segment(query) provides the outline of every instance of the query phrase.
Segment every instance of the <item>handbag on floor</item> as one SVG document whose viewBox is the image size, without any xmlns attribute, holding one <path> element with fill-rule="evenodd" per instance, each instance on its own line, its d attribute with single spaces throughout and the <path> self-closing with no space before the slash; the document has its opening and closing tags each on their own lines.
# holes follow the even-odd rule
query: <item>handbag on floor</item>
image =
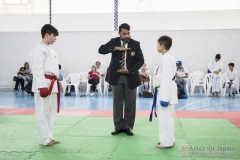
<svg viewBox="0 0 240 160">
<path fill-rule="evenodd" d="M 17 81 L 17 76 L 13 76 L 13 81 Z"/>
<path fill-rule="evenodd" d="M 143 91 L 142 96 L 144 98 L 152 98 L 153 96 L 153 94 L 152 93 L 147 91 Z"/>
</svg>

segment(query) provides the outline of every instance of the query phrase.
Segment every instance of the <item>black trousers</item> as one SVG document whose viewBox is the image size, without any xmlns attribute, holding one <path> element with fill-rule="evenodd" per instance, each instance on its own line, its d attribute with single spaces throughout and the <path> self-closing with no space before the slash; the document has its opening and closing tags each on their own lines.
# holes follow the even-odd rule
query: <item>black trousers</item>
<svg viewBox="0 0 240 160">
<path fill-rule="evenodd" d="M 90 84 L 92 84 L 91 87 L 90 91 L 93 92 L 97 91 L 96 90 L 96 86 L 99 82 L 99 79 L 95 78 L 91 78 L 93 79 L 89 79 L 88 82 Z"/>
<path fill-rule="evenodd" d="M 136 108 L 136 88 L 132 89 L 129 89 L 128 86 L 127 76 L 125 75 L 120 75 L 119 79 L 116 85 L 112 85 L 113 93 L 113 117 L 115 128 L 115 130 L 128 129 L 133 129 L 135 120 Z"/>
<path fill-rule="evenodd" d="M 14 90 L 18 90 L 19 83 L 21 85 L 21 89 L 24 90 L 24 79 L 17 78 L 16 81 L 15 85 Z"/>
</svg>

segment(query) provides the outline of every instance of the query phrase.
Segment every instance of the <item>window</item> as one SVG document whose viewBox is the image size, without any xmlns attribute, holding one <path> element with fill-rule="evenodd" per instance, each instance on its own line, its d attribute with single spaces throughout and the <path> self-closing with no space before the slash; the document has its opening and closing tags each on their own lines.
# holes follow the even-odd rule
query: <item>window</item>
<svg viewBox="0 0 240 160">
<path fill-rule="evenodd" d="M 2 3 L 5 4 L 26 4 L 27 2 L 27 0 L 2 0 Z"/>
</svg>

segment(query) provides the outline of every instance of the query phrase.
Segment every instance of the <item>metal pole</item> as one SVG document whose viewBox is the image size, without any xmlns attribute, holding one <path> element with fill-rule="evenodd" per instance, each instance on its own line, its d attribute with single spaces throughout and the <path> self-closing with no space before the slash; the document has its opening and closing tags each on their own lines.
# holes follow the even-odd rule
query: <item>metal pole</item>
<svg viewBox="0 0 240 160">
<path fill-rule="evenodd" d="M 52 2 L 51 4 L 52 0 L 49 0 L 49 22 L 51 25 L 52 19 L 52 10 L 51 12 Z"/>
<path fill-rule="evenodd" d="M 118 0 L 114 0 L 114 31 L 118 31 L 118 7 L 119 3 Z"/>
</svg>

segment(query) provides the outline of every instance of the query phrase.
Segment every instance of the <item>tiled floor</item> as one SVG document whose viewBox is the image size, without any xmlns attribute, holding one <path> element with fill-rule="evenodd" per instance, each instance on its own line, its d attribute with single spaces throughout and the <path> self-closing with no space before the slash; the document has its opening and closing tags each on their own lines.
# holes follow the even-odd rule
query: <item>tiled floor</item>
<svg viewBox="0 0 240 160">
<path fill-rule="evenodd" d="M 187 99 L 180 99 L 178 103 L 175 108 L 176 110 L 203 111 L 229 111 L 231 112 L 240 111 L 240 96 L 230 97 L 226 96 L 222 97 L 207 97 L 197 92 L 194 96 Z M 112 110 L 112 98 L 111 91 L 108 95 L 83 96 L 84 94 L 82 91 L 80 95 L 76 96 L 73 91 L 71 96 L 65 96 L 61 95 L 61 109 L 69 109 L 92 110 Z M 33 96 L 28 96 L 26 92 L 15 92 L 11 89 L 0 89 L 0 108 L 34 108 Z M 137 110 L 150 110 L 152 105 L 152 98 L 141 98 L 137 97 Z"/>
</svg>

